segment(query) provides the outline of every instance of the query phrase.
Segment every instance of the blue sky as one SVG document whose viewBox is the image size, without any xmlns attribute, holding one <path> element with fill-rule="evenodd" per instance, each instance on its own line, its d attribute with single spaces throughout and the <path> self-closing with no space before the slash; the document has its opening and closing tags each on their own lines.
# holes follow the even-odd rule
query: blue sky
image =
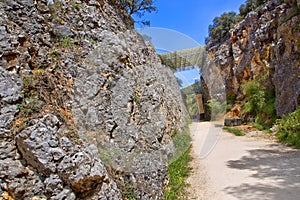
<svg viewBox="0 0 300 200">
<path fill-rule="evenodd" d="M 151 13 L 146 13 L 144 18 L 151 21 L 151 27 L 157 27 L 171 29 L 187 35 L 197 41 L 200 45 L 204 45 L 205 37 L 209 36 L 208 35 L 208 27 L 212 22 L 215 17 L 219 16 L 223 13 L 233 11 L 238 12 L 239 6 L 245 2 L 245 0 L 179 0 L 174 0 L 170 1 L 164 0 L 154 0 L 156 6 L 159 11 Z"/>
<path fill-rule="evenodd" d="M 215 17 L 219 16 L 223 13 L 233 11 L 237 13 L 241 4 L 245 3 L 245 0 L 184 0 L 174 0 L 170 1 L 164 0 L 154 0 L 156 6 L 159 11 L 151 13 L 146 13 L 142 19 L 149 20 L 151 24 L 149 27 L 138 29 L 141 34 L 145 34 L 151 37 L 151 41 L 158 53 L 178 50 L 183 49 L 190 48 L 201 45 L 201 46 L 205 45 L 205 39 L 208 35 L 208 27 L 212 22 Z M 176 72 L 175 76 L 179 78 L 183 81 L 183 87 L 193 84 L 195 80 L 200 78 L 198 69 L 184 71 Z M 140 20 L 138 17 L 136 20 Z"/>
</svg>

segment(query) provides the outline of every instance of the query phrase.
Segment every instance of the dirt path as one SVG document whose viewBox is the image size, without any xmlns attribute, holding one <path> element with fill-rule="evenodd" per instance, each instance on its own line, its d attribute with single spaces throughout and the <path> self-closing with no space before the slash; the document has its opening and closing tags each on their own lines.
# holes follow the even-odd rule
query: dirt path
<svg viewBox="0 0 300 200">
<path fill-rule="evenodd" d="M 248 135 L 240 137 L 235 136 L 232 134 L 222 131 L 221 123 L 207 122 L 202 122 L 198 123 L 192 123 L 190 126 L 191 134 L 193 141 L 192 155 L 194 159 L 191 163 L 193 171 L 187 182 L 191 185 L 187 190 L 187 199 L 208 200 L 234 200 L 238 199 L 255 200 L 280 200 L 284 199 L 289 200 L 295 200 L 300 199 L 300 151 L 289 148 L 275 142 L 257 137 L 252 137 Z"/>
</svg>

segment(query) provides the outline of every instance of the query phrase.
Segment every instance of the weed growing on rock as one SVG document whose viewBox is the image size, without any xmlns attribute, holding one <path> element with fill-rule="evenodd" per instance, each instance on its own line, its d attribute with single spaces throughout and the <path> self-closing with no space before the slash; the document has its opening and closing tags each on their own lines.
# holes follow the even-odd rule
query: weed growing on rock
<svg viewBox="0 0 300 200">
<path fill-rule="evenodd" d="M 49 51 L 49 55 L 52 56 L 58 56 L 59 54 L 58 50 L 56 49 L 51 49 L 53 50 Z"/>
<path fill-rule="evenodd" d="M 73 2 L 71 2 L 72 7 L 73 5 L 78 11 L 80 9 L 81 5 L 81 4 Z"/>
<path fill-rule="evenodd" d="M 32 74 L 27 75 L 22 77 L 23 83 L 22 101 L 18 105 L 19 111 L 20 111 L 18 116 L 13 125 L 14 132 L 18 132 L 26 127 L 26 122 L 41 115 L 44 112 L 50 112 L 54 114 L 59 117 L 61 121 L 65 123 L 69 127 L 63 134 L 76 143 L 80 143 L 78 135 L 74 130 L 74 121 L 72 115 L 68 109 L 66 108 L 65 103 L 69 98 L 71 92 L 72 86 L 72 81 L 68 80 L 63 77 L 63 74 L 58 71 L 52 73 L 45 69 L 39 69 L 35 70 L 32 70 Z"/>
<path fill-rule="evenodd" d="M 136 200 L 135 196 L 133 191 L 134 189 L 133 185 L 129 183 L 125 183 L 124 189 L 123 193 L 127 200 Z"/>
<path fill-rule="evenodd" d="M 68 37 L 66 37 L 62 39 L 61 44 L 64 48 L 70 47 L 73 43 L 72 39 Z"/>
</svg>

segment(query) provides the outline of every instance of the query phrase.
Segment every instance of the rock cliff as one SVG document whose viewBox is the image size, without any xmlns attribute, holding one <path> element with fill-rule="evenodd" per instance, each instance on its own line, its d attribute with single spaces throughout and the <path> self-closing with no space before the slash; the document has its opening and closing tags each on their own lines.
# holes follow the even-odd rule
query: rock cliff
<svg viewBox="0 0 300 200">
<path fill-rule="evenodd" d="M 213 46 L 207 46 L 209 58 L 217 67 L 221 72 L 226 88 L 227 97 L 236 96 L 238 100 L 243 99 L 242 85 L 248 81 L 262 75 L 266 76 L 269 90 L 274 90 L 276 95 L 276 100 L 275 104 L 277 115 L 282 116 L 295 110 L 300 104 L 300 29 L 299 24 L 300 20 L 299 1 L 289 1 L 289 4 L 279 0 L 272 0 L 248 14 L 245 19 L 235 26 L 231 32 L 231 38 L 227 38 L 226 42 Z"/>
<path fill-rule="evenodd" d="M 133 195 L 138 199 L 161 199 L 167 182 L 166 162 L 173 156 L 174 146 L 172 140 L 174 129 L 183 130 L 185 125 L 186 112 L 175 77 L 169 69 L 161 65 L 151 45 L 147 44 L 133 29 L 133 20 L 113 1 L 100 0 L 72 1 L 61 1 L 5 0 L 0 2 L 0 75 L 0 99 L 1 103 L 0 122 L 0 192 L 3 199 L 122 199 Z"/>
</svg>

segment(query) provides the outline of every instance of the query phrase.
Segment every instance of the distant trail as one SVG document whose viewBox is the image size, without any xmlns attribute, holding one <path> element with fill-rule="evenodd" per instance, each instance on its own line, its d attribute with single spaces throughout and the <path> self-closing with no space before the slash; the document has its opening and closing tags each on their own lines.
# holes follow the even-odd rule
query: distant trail
<svg viewBox="0 0 300 200">
<path fill-rule="evenodd" d="M 244 136 L 238 137 L 226 132 L 223 132 L 220 123 L 212 122 L 201 122 L 199 123 L 192 123 L 190 126 L 193 147 L 191 153 L 194 159 L 191 163 L 193 171 L 187 182 L 191 185 L 187 190 L 188 194 L 187 199 L 206 200 L 258 200 L 280 200 L 284 199 L 291 200 L 297 200 L 300 196 L 300 151 L 289 148 L 281 144 L 268 140 L 257 137 Z M 211 151 L 208 147 L 214 147 Z"/>
</svg>

